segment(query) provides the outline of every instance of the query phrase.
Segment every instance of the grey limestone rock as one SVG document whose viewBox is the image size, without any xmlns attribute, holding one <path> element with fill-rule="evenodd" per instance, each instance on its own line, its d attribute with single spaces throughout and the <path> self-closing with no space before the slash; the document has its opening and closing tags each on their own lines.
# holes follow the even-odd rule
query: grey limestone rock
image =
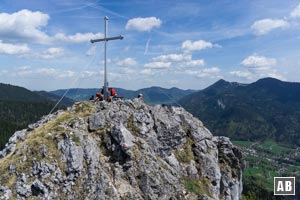
<svg viewBox="0 0 300 200">
<path fill-rule="evenodd" d="M 44 157 L 47 157 L 47 146 L 44 144 L 42 144 L 40 148 L 41 155 Z"/>
<path fill-rule="evenodd" d="M 39 162 L 33 161 L 33 165 L 31 169 L 31 173 L 34 175 L 37 175 L 42 179 L 49 177 L 56 169 L 57 168 L 53 165 L 49 163 L 44 162 L 46 161 Z"/>
<path fill-rule="evenodd" d="M 180 163 L 179 162 L 173 153 L 169 156 L 165 158 L 167 159 L 166 160 L 171 167 L 172 167 L 177 171 L 181 171 Z"/>
<path fill-rule="evenodd" d="M 0 194 L 1 194 L 2 191 L 2 195 L 0 195 L 0 196 L 0 200 L 7 200 L 11 198 L 12 196 L 12 194 L 11 189 L 8 188 L 0 184 Z"/>
<path fill-rule="evenodd" d="M 194 178 L 198 178 L 198 171 L 195 165 L 196 164 L 194 160 L 191 160 L 189 165 L 188 168 L 188 173 L 189 177 Z"/>
<path fill-rule="evenodd" d="M 28 197 L 32 195 L 31 186 L 32 185 L 28 185 L 20 181 L 17 181 L 16 184 L 16 188 L 17 194 L 21 195 L 20 196 L 28 198 Z"/>
<path fill-rule="evenodd" d="M 35 180 L 34 180 L 31 186 L 32 194 L 35 196 L 39 196 L 40 194 L 44 195 L 47 194 L 48 191 L 47 190 L 43 183 L 37 179 Z"/>
<path fill-rule="evenodd" d="M 174 119 L 174 114 L 175 114 L 169 107 L 165 107 L 158 105 L 153 108 L 152 112 L 154 120 L 154 127 L 153 127 L 157 135 L 157 138 L 160 144 L 160 152 L 161 156 L 170 156 L 172 152 L 173 149 L 175 149 L 185 142 L 186 138 L 186 133 L 182 128 L 179 122 L 175 120 Z"/>
<path fill-rule="evenodd" d="M 50 121 L 54 119 L 58 116 L 64 112 L 61 110 L 59 110 L 54 113 L 50 114 L 46 116 L 43 116 L 42 119 L 35 123 L 28 125 L 28 130 L 30 130 L 28 131 L 33 130 Z"/>
<path fill-rule="evenodd" d="M 18 179 L 9 178 L 0 184 L 0 199 L 23 199 L 27 198 L 48 199 L 121 200 L 125 199 L 132 200 L 194 200 L 198 199 L 209 200 L 216 199 L 237 200 L 241 199 L 242 185 L 242 175 L 241 154 L 239 150 L 233 146 L 229 139 L 225 137 L 214 137 L 210 131 L 204 127 L 203 123 L 181 108 L 157 105 L 153 107 L 145 104 L 139 100 L 119 100 L 111 102 L 77 102 L 70 110 L 46 116 L 38 122 L 31 125 L 29 129 L 16 132 L 0 155 L 0 161 L 7 158 L 8 154 L 17 163 L 9 163 L 5 173 Z M 44 138 L 39 142 L 35 143 L 38 155 L 33 155 L 31 144 L 26 138 L 38 127 L 57 118 L 60 123 L 51 123 L 51 130 L 43 129 Z M 205 184 L 202 188 L 203 195 L 195 194 L 185 184 L 194 182 Z M 77 113 L 85 110 L 85 105 L 91 113 Z"/>
<path fill-rule="evenodd" d="M 130 131 L 129 132 L 123 124 L 113 126 L 111 134 L 112 136 L 116 141 L 122 148 L 124 150 L 129 149 L 127 148 L 132 148 L 134 145 L 135 138 L 133 136 Z"/>
<path fill-rule="evenodd" d="M 70 136 L 66 135 L 65 134 L 65 139 L 60 141 L 58 144 L 58 149 L 62 151 L 62 160 L 66 162 L 67 164 L 67 168 L 66 172 L 69 173 L 76 172 L 80 172 L 83 168 L 83 155 L 84 155 L 82 146 L 76 146 L 76 145 Z"/>
<path fill-rule="evenodd" d="M 0 158 L 4 157 L 15 150 L 16 146 L 16 144 L 18 141 L 22 141 L 25 140 L 26 129 L 24 129 L 20 131 L 16 131 L 11 137 L 8 142 L 5 146 L 5 148 L 1 151 L 0 152 Z"/>
<path fill-rule="evenodd" d="M 105 121 L 106 123 L 105 116 L 102 112 L 99 112 L 90 116 L 89 117 L 89 129 L 93 131 L 96 130 L 100 129 L 105 127 Z"/>
<path fill-rule="evenodd" d="M 11 175 L 15 173 L 15 165 L 11 164 L 10 166 L 9 164 L 9 174 Z"/>
</svg>

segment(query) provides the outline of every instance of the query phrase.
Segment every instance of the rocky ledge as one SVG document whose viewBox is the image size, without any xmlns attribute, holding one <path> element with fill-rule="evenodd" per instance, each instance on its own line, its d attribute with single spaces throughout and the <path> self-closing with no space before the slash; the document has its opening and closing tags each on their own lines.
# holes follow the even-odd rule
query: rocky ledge
<svg viewBox="0 0 300 200">
<path fill-rule="evenodd" d="M 35 197 L 39 199 L 112 199 L 117 200 L 130 199 L 134 200 L 143 199 L 163 200 L 198 199 L 215 199 L 236 200 L 241 199 L 242 185 L 241 152 L 225 137 L 214 137 L 202 123 L 182 108 L 157 105 L 153 107 L 147 105 L 137 100 L 121 100 L 110 103 L 77 102 L 70 109 L 46 116 L 40 121 L 26 129 L 16 132 L 10 139 L 5 149 L 0 152 L 0 199 L 26 199 Z"/>
</svg>

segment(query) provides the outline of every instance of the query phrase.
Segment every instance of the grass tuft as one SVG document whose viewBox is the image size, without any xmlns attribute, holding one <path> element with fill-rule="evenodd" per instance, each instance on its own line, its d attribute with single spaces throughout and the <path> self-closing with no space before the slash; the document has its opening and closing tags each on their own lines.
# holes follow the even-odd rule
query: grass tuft
<svg viewBox="0 0 300 200">
<path fill-rule="evenodd" d="M 194 155 L 192 150 L 192 146 L 193 142 L 191 138 L 187 138 L 187 140 L 185 144 L 184 142 L 182 149 L 179 149 L 175 150 L 174 154 L 178 161 L 182 163 L 186 163 L 189 164 L 191 160 L 194 160 Z"/>
<path fill-rule="evenodd" d="M 200 197 L 205 194 L 209 196 L 211 196 L 208 188 L 208 182 L 210 182 L 206 180 L 202 180 L 186 178 L 184 180 L 184 185 L 187 191 L 188 190 L 190 192 L 195 194 Z"/>
</svg>

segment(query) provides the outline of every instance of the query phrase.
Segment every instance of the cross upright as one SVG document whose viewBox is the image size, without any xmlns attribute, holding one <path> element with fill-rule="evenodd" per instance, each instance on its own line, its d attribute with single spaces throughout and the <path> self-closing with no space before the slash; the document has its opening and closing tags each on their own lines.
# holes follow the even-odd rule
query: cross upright
<svg viewBox="0 0 300 200">
<path fill-rule="evenodd" d="M 114 37 L 107 37 L 108 21 L 109 19 L 106 15 L 104 18 L 105 23 L 104 30 L 105 28 L 104 34 L 104 38 L 100 39 L 97 39 L 91 40 L 91 43 L 100 42 L 104 41 L 104 83 L 103 90 L 104 100 L 108 100 L 108 90 L 107 73 L 107 42 L 111 40 L 115 40 L 119 39 L 122 40 L 123 38 L 123 36 L 122 35 Z"/>
</svg>

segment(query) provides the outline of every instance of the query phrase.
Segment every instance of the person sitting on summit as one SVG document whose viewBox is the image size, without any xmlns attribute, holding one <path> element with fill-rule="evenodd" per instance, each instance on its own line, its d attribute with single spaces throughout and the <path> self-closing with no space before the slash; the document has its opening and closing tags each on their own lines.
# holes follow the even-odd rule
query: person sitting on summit
<svg viewBox="0 0 300 200">
<path fill-rule="evenodd" d="M 138 94 L 138 98 L 137 96 L 138 100 L 142 101 L 143 99 L 143 94 L 139 93 L 141 94 Z"/>
<path fill-rule="evenodd" d="M 111 88 L 108 88 L 108 89 L 110 93 L 110 95 L 108 99 L 108 102 L 112 102 L 113 98 L 117 97 L 117 91 L 113 88 L 109 87 Z"/>
<path fill-rule="evenodd" d="M 99 92 L 97 92 L 96 95 L 95 101 L 102 101 L 103 99 L 103 94 Z"/>
</svg>

